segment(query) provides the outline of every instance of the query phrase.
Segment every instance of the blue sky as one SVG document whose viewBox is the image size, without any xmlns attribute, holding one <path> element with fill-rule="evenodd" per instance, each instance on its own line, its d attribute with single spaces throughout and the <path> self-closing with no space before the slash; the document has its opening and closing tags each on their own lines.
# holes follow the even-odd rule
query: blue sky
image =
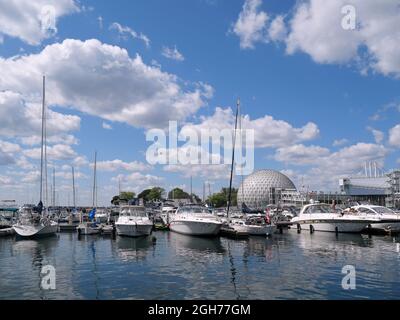
<svg viewBox="0 0 400 320">
<path fill-rule="evenodd" d="M 145 152 L 151 143 L 145 141 L 145 131 L 155 128 L 163 128 L 169 120 L 178 120 L 179 126 L 200 127 L 207 123 L 219 128 L 231 128 L 233 124 L 233 109 L 237 96 L 241 98 L 244 127 L 256 130 L 255 169 L 271 168 L 285 172 L 300 189 L 302 183 L 311 190 L 337 191 L 339 177 L 359 173 L 366 161 L 374 161 L 387 170 L 398 167 L 400 140 L 400 96 L 399 89 L 400 67 L 400 49 L 397 44 L 400 36 L 400 4 L 399 0 L 373 1 L 337 1 L 325 5 L 323 0 L 237 0 L 105 1 L 43 0 L 37 2 L 0 0 L 0 104 L 1 111 L 0 150 L 0 199 L 16 199 L 20 202 L 36 202 L 38 195 L 38 148 L 41 75 L 47 74 L 49 117 L 49 176 L 54 166 L 56 173 L 57 204 L 71 204 L 71 188 L 70 165 L 77 167 L 78 205 L 91 204 L 92 163 L 94 151 L 98 150 L 99 168 L 98 202 L 105 205 L 117 191 L 119 179 L 123 189 L 137 191 L 156 185 L 169 189 L 177 185 L 188 190 L 190 173 L 194 176 L 194 191 L 201 195 L 203 181 L 210 181 L 213 192 L 228 184 L 227 166 L 151 166 L 146 161 Z M 357 27 L 353 30 L 344 30 L 342 7 L 349 4 L 353 6 Z M 54 6 L 55 20 L 43 30 L 43 6 Z"/>
</svg>

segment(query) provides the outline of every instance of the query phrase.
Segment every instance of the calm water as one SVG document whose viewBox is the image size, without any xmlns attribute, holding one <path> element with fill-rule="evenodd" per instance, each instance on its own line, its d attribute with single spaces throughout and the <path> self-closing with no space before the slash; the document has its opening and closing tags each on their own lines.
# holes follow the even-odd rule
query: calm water
<svg viewBox="0 0 400 320">
<path fill-rule="evenodd" d="M 54 237 L 35 241 L 0 239 L 0 299 L 300 299 L 350 299 L 359 298 L 398 299 L 400 295 L 400 261 L 399 238 L 387 237 L 372 237 L 357 235 L 338 235 L 323 233 L 310 234 L 305 232 L 298 234 L 294 231 L 289 231 L 269 239 L 257 237 L 241 241 L 223 238 L 207 239 L 191 237 L 165 232 L 155 232 L 156 242 L 149 238 L 136 239 L 122 238 L 113 239 L 97 236 L 84 237 L 79 240 L 76 234 L 60 234 Z M 51 264 L 56 268 L 57 290 L 45 291 L 40 288 L 40 273 L 42 266 Z M 356 290 L 348 291 L 341 289 L 342 275 L 341 270 L 344 265 L 355 265 L 357 274 Z"/>
</svg>

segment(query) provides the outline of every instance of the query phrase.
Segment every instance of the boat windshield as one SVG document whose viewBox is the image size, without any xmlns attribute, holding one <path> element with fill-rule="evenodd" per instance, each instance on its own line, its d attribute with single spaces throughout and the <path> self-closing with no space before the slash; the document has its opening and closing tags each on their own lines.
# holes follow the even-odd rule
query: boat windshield
<svg viewBox="0 0 400 320">
<path fill-rule="evenodd" d="M 329 205 L 325 204 L 320 204 L 318 205 L 314 205 L 310 206 L 306 209 L 304 213 L 310 214 L 325 213 L 332 213 L 334 210 Z"/>
<path fill-rule="evenodd" d="M 124 207 L 126 208 L 122 208 L 120 215 L 120 216 L 124 216 L 141 217 L 147 217 L 147 216 L 146 212 L 144 208 L 138 208 L 128 207 Z"/>
<path fill-rule="evenodd" d="M 390 209 L 385 207 L 378 206 L 376 207 L 372 207 L 373 210 L 379 214 L 395 214 L 395 212 L 394 211 Z"/>
<path fill-rule="evenodd" d="M 179 212 L 183 212 L 191 214 L 211 214 L 210 210 L 208 208 L 199 206 L 187 206 L 179 209 Z"/>
</svg>

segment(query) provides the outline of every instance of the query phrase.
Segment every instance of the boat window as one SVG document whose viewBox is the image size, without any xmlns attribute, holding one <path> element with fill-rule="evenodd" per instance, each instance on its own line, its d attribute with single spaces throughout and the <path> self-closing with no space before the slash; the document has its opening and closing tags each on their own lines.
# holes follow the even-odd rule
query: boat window
<svg viewBox="0 0 400 320">
<path fill-rule="evenodd" d="M 123 208 L 120 215 L 123 216 L 141 217 L 147 217 L 145 210 L 141 210 L 136 208 Z"/>
<path fill-rule="evenodd" d="M 371 208 L 376 212 L 380 214 L 395 214 L 395 212 L 394 211 L 390 209 L 385 207 L 380 207 L 379 206 Z"/>
<path fill-rule="evenodd" d="M 329 205 L 314 205 L 307 208 L 304 213 L 308 214 L 327 213 L 332 213 L 332 210 L 333 211 Z"/>
<path fill-rule="evenodd" d="M 358 208 L 357 211 L 362 213 L 371 214 L 375 214 L 377 213 L 368 208 Z"/>
<path fill-rule="evenodd" d="M 183 207 L 178 211 L 182 212 L 194 214 L 211 214 L 208 208 L 198 207 Z"/>
</svg>

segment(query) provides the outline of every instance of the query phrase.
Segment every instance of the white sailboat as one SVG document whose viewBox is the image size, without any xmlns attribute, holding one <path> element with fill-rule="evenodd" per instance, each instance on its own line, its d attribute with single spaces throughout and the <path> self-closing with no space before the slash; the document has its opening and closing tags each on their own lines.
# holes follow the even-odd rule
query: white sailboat
<svg viewBox="0 0 400 320">
<path fill-rule="evenodd" d="M 44 162 L 44 151 L 46 147 L 46 123 L 45 100 L 45 76 L 43 76 L 43 91 L 42 112 L 41 153 L 40 188 L 40 200 L 38 206 L 34 207 L 21 207 L 19 214 L 19 218 L 16 224 L 13 225 L 13 229 L 19 237 L 30 238 L 39 236 L 54 235 L 58 230 L 58 223 L 51 219 L 47 208 L 43 202 L 43 190 L 45 186 L 43 185 L 44 169 L 47 170 L 47 166 Z M 47 173 L 45 173 L 46 181 L 47 179 Z"/>
<path fill-rule="evenodd" d="M 77 228 L 78 234 L 81 235 L 93 235 L 100 234 L 102 230 L 100 226 L 95 222 L 89 221 L 83 221 L 83 215 L 81 212 L 81 221 Z M 96 213 L 96 180 L 97 158 L 97 152 L 95 152 L 94 167 L 93 193 L 92 195 L 93 207 L 89 215 L 89 220 L 94 220 Z"/>
</svg>

